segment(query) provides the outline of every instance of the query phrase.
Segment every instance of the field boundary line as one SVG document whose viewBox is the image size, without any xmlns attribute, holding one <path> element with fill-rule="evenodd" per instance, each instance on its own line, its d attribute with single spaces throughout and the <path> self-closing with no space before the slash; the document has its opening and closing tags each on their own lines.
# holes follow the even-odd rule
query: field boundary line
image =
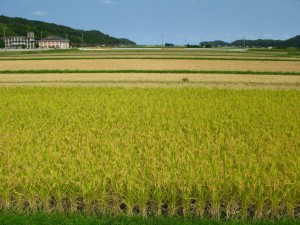
<svg viewBox="0 0 300 225">
<path fill-rule="evenodd" d="M 91 73 L 89 74 L 102 73 L 136 73 L 155 74 L 159 73 L 164 74 L 216 74 L 249 75 L 286 75 L 299 76 L 300 72 L 284 72 L 262 71 L 244 71 L 218 70 L 1 70 L 0 74 L 60 74 L 69 73 L 76 74 L 76 73 L 80 74 L 84 73 L 86 74 Z"/>
<path fill-rule="evenodd" d="M 238 82 L 230 81 L 194 81 L 184 82 L 179 80 L 177 81 L 167 81 L 159 80 L 155 81 L 151 80 L 116 80 L 118 81 L 112 80 L 92 80 L 88 81 L 74 80 L 75 81 L 69 80 L 55 80 L 51 81 L 45 80 L 42 80 L 38 81 L 0 81 L 0 84 L 61 84 L 115 84 L 187 84 L 185 85 L 192 84 L 215 85 L 247 85 L 254 86 L 258 85 L 265 86 L 290 86 L 299 87 L 300 85 L 299 83 L 280 82 L 280 83 L 273 82 L 269 83 L 263 82 L 254 82 L 256 81 L 251 82 L 247 81 L 248 82 L 244 82 L 236 81 Z"/>
<path fill-rule="evenodd" d="M 300 62 L 300 59 L 282 59 L 260 58 L 221 58 L 215 57 L 217 58 L 196 57 L 76 57 L 69 57 L 71 58 L 65 57 L 66 58 L 60 57 L 47 57 L 43 58 L 0 58 L 0 61 L 39 61 L 62 60 L 125 60 L 123 59 L 130 60 L 209 60 L 214 61 L 212 60 L 229 61 L 276 61 L 281 62 L 279 61 L 286 62 Z"/>
</svg>

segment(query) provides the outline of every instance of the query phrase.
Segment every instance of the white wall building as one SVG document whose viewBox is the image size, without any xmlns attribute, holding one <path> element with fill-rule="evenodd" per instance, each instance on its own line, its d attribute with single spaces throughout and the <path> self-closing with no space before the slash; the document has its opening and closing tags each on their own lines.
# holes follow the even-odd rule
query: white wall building
<svg viewBox="0 0 300 225">
<path fill-rule="evenodd" d="M 51 48 L 58 49 L 68 49 L 69 47 L 69 40 L 65 38 L 55 35 L 50 35 L 45 38 L 38 41 L 39 45 L 39 48 L 47 49 Z"/>
<path fill-rule="evenodd" d="M 35 44 L 37 43 L 34 37 L 34 33 L 32 32 L 27 32 L 27 37 L 23 36 L 16 36 L 4 37 L 3 39 L 5 44 L 5 48 L 10 49 L 20 49 L 24 48 L 31 49 L 35 48 Z"/>
</svg>

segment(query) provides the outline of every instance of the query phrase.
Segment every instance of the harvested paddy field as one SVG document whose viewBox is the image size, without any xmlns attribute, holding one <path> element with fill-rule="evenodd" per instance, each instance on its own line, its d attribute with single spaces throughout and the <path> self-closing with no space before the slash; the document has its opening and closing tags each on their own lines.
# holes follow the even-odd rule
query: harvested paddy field
<svg viewBox="0 0 300 225">
<path fill-rule="evenodd" d="M 216 70 L 214 71 L 222 70 L 255 71 L 288 72 L 300 72 L 300 62 L 290 62 L 272 61 L 268 62 L 262 61 L 243 61 L 205 60 L 163 60 L 135 59 L 125 60 L 127 59 L 119 60 L 115 59 L 113 60 L 104 59 L 100 60 L 50 60 L 28 61 L 0 61 L 0 66 L 1 70 Z"/>
<path fill-rule="evenodd" d="M 174 73 L 170 74 L 164 73 L 151 73 L 153 74 L 145 73 L 95 73 L 91 74 L 87 73 L 62 73 L 64 74 L 57 73 L 53 74 L 0 74 L 0 85 L 4 86 L 41 85 L 89 85 L 96 86 L 94 85 L 105 86 L 109 85 L 118 86 L 136 86 L 140 87 L 151 86 L 162 86 L 166 87 L 181 86 L 198 86 L 232 88 L 241 88 L 245 89 L 252 88 L 291 89 L 300 89 L 300 76 L 278 75 L 249 75 L 227 74 L 178 74 Z"/>
</svg>

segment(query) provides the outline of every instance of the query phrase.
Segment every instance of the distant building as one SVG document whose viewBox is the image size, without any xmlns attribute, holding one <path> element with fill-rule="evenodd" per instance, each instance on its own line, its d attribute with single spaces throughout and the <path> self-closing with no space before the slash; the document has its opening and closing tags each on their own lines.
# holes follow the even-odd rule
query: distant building
<svg viewBox="0 0 300 225">
<path fill-rule="evenodd" d="M 174 47 L 174 44 L 170 43 L 165 43 L 165 47 Z"/>
<path fill-rule="evenodd" d="M 37 42 L 34 37 L 34 33 L 32 32 L 27 32 L 27 37 L 23 36 L 16 36 L 4 37 L 3 39 L 5 44 L 5 48 L 10 49 L 22 49 L 28 48 L 26 49 L 31 49 L 35 48 L 35 45 Z"/>
<path fill-rule="evenodd" d="M 68 49 L 69 47 L 69 40 L 60 36 L 54 35 L 50 35 L 38 41 L 39 45 L 39 48 L 43 48 L 50 49 L 48 48 L 61 49 Z"/>
</svg>

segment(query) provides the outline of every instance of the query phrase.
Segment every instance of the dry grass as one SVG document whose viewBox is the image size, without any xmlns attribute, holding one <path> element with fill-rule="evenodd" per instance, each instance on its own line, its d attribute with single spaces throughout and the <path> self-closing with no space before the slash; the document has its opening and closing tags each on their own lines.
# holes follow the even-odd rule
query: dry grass
<svg viewBox="0 0 300 225">
<path fill-rule="evenodd" d="M 245 87 L 258 88 L 265 87 L 291 89 L 300 89 L 300 76 L 287 76 L 257 75 L 212 74 L 162 74 L 132 73 L 115 73 L 107 74 L 103 73 L 95 74 L 76 74 L 73 73 L 69 74 L 4 74 L 0 75 L 0 85 L 25 85 L 27 84 L 42 85 L 48 84 L 55 85 L 108 85 L 129 86 L 134 84 L 136 86 L 160 86 L 170 85 L 183 86 L 212 86 L 223 87 L 224 85 L 229 88 L 236 87 L 242 88 Z M 188 79 L 188 82 L 183 82 L 184 77 Z"/>
<path fill-rule="evenodd" d="M 45 69 L 54 70 L 67 69 L 74 70 L 78 69 L 79 70 L 225 70 L 256 71 L 265 71 L 298 72 L 300 71 L 300 63 L 298 62 L 254 61 L 235 61 L 213 60 L 141 60 L 137 59 L 125 60 L 127 59 L 119 60 L 111 60 L 103 59 L 101 60 L 53 60 L 31 61 L 0 61 L 0 66 L 1 70 L 41 70 Z"/>
</svg>

